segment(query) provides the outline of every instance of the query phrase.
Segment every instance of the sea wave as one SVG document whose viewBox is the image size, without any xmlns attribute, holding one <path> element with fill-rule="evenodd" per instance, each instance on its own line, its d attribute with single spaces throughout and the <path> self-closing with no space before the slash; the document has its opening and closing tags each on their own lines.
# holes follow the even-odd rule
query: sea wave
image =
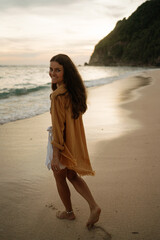
<svg viewBox="0 0 160 240">
<path fill-rule="evenodd" d="M 31 87 L 27 88 L 28 87 L 18 88 L 9 88 L 11 89 L 5 88 L 1 89 L 0 94 L 0 99 L 3 99 L 8 98 L 12 96 L 19 96 L 28 94 L 42 90 L 48 88 L 50 88 L 50 85 L 52 84 L 48 83 L 47 84 L 36 86 Z"/>
<path fill-rule="evenodd" d="M 48 67 L 44 66 L 0 66 L 0 107 L 1 115 L 0 124 L 2 124 L 20 119 L 28 118 L 49 111 L 50 107 L 50 100 L 49 96 L 51 91 L 51 84 L 50 79 L 48 75 Z M 144 70 L 144 68 L 112 67 L 96 67 L 86 66 L 84 67 L 80 67 L 79 70 L 85 85 L 88 88 L 97 86 L 105 84 L 109 84 L 114 81 L 119 80 L 137 73 Z"/>
<path fill-rule="evenodd" d="M 14 88 L 4 88 L 0 90 L 0 99 L 4 99 L 9 98 L 13 96 L 17 96 L 16 97 L 29 94 L 43 90 L 51 88 L 51 84 L 50 82 L 42 85 L 34 85 L 29 83 L 17 84 L 13 85 L 16 87 Z M 112 82 L 119 79 L 119 80 L 123 78 L 129 76 L 127 75 L 131 75 L 131 73 L 126 73 L 124 74 L 120 74 L 122 75 L 108 77 L 95 79 L 93 80 L 84 80 L 84 83 L 87 88 L 98 86 L 111 83 Z"/>
<path fill-rule="evenodd" d="M 28 84 L 22 84 L 24 85 L 18 84 L 14 84 L 15 88 L 4 88 L 0 90 L 0 99 L 4 99 L 8 98 L 12 96 L 16 96 L 16 97 L 20 96 L 25 95 L 36 92 L 46 89 L 49 89 L 51 87 L 51 83 L 50 82 L 43 85 L 35 86 Z M 111 83 L 112 82 L 118 79 L 120 79 L 120 76 L 112 76 L 114 77 L 102 78 L 101 78 L 93 80 L 85 80 L 84 83 L 87 88 L 91 87 L 98 86 Z M 21 87 L 22 86 L 24 87 Z"/>
<path fill-rule="evenodd" d="M 50 82 L 43 85 L 34 86 L 29 84 L 30 83 L 22 84 L 14 84 L 15 88 L 4 88 L 0 90 L 0 99 L 5 99 L 14 96 L 18 97 L 19 96 L 25 95 L 36 92 L 46 89 L 49 89 L 51 87 L 51 83 Z M 93 80 L 90 80 L 84 81 L 84 83 L 87 88 L 96 86 L 106 84 L 112 82 L 115 78 L 116 77 L 112 77 L 108 78 L 101 78 Z"/>
</svg>

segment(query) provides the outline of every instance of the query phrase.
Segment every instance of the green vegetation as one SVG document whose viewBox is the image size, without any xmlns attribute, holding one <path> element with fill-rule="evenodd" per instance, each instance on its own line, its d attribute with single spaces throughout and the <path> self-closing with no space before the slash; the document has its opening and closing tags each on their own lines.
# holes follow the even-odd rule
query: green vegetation
<svg viewBox="0 0 160 240">
<path fill-rule="evenodd" d="M 150 0 L 142 4 L 129 18 L 118 21 L 113 31 L 111 32 L 95 46 L 95 48 L 88 65 L 120 65 L 143 66 L 160 66 L 160 0 Z"/>
</svg>

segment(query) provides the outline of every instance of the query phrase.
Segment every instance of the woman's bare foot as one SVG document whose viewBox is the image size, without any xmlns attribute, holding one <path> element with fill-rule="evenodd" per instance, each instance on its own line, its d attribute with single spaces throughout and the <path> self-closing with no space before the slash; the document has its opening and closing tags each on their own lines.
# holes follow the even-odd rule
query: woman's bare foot
<svg viewBox="0 0 160 240">
<path fill-rule="evenodd" d="M 57 218 L 61 219 L 74 220 L 75 219 L 75 215 L 73 211 L 69 212 L 65 211 L 61 212 L 62 211 L 58 211 L 56 215 Z"/>
<path fill-rule="evenodd" d="M 89 230 L 93 227 L 96 222 L 98 222 L 101 211 L 101 208 L 100 210 L 99 206 L 94 207 L 96 208 L 91 209 L 91 211 L 89 219 L 86 225 Z"/>
</svg>

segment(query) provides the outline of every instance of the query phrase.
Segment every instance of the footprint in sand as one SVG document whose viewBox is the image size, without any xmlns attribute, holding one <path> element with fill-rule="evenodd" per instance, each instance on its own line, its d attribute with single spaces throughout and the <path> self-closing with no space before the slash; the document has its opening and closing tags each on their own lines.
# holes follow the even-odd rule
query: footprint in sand
<svg viewBox="0 0 160 240">
<path fill-rule="evenodd" d="M 51 208 L 53 210 L 57 210 L 57 208 L 51 203 L 49 204 L 44 205 L 48 208 Z"/>
</svg>

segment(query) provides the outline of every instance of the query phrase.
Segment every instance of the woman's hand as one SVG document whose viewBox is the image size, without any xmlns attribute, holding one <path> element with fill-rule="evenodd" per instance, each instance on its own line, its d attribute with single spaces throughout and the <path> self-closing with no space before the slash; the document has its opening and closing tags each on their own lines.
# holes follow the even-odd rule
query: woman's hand
<svg viewBox="0 0 160 240">
<path fill-rule="evenodd" d="M 53 157 L 51 163 L 51 167 L 53 171 L 53 172 L 57 172 L 60 171 L 59 162 L 60 152 L 59 154 L 59 149 L 58 149 L 54 147 L 53 148 Z"/>
</svg>

